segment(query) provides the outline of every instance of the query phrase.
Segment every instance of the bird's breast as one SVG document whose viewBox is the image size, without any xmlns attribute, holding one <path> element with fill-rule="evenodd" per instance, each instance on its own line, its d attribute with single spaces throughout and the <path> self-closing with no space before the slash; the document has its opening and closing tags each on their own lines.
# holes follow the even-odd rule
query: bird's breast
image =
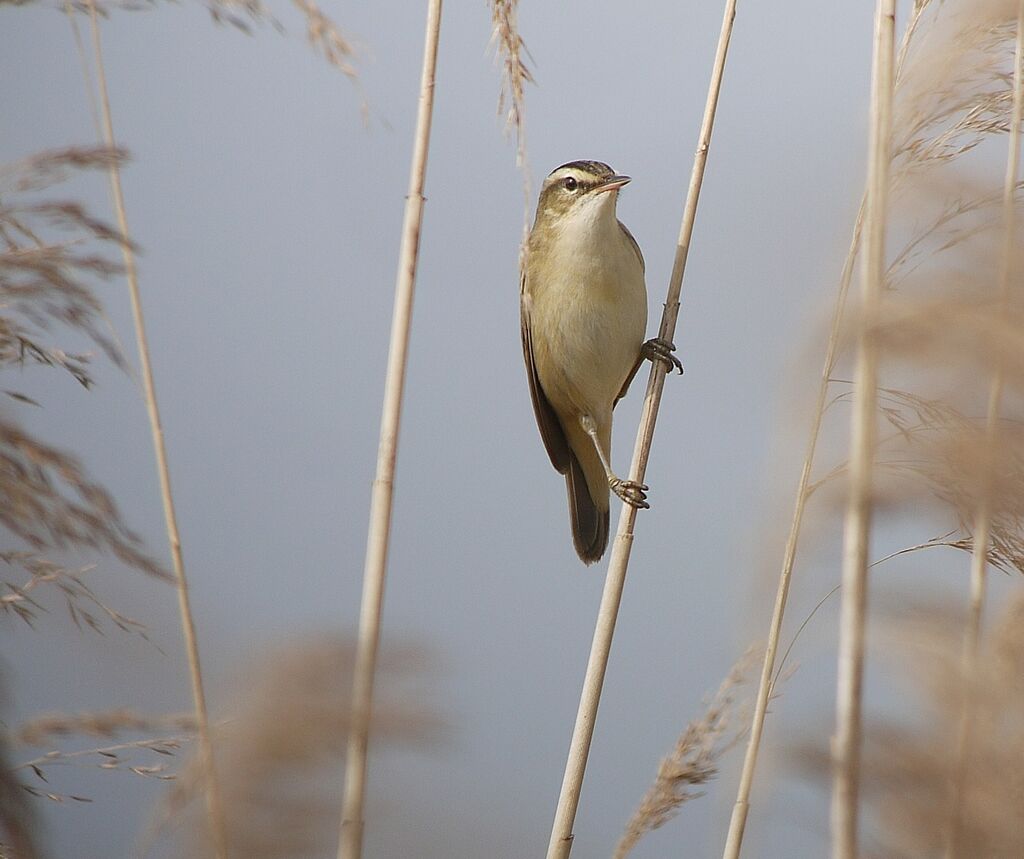
<svg viewBox="0 0 1024 859">
<path fill-rule="evenodd" d="M 592 230 L 577 236 L 566 230 L 548 249 L 541 265 L 531 272 L 531 324 L 536 363 L 544 390 L 556 409 L 584 412 L 609 411 L 639 353 L 646 325 L 647 307 L 643 270 L 637 255 L 615 221 L 615 232 L 602 234 Z"/>
</svg>

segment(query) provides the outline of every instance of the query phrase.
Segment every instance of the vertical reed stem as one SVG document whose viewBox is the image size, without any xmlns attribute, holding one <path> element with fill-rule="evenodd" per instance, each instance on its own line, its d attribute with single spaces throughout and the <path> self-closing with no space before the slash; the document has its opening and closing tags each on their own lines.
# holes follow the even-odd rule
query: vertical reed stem
<svg viewBox="0 0 1024 859">
<path fill-rule="evenodd" d="M 177 584 L 179 611 L 188 660 L 198 733 L 200 758 L 206 783 L 206 798 L 213 849 L 218 859 L 227 859 L 227 832 L 222 795 L 216 772 L 198 645 L 169 474 L 169 468 L 160 416 L 140 295 L 135 257 L 129 241 L 129 232 L 118 163 L 113 161 L 110 170 L 110 182 L 119 228 L 123 237 L 122 250 L 131 301 L 135 332 L 140 359 L 145 398 L 156 459 L 166 526 Z M 95 0 L 89 0 L 91 31 L 96 62 L 104 138 L 107 146 L 114 149 L 115 141 Z"/>
<path fill-rule="evenodd" d="M 862 319 L 859 328 L 851 430 L 850 489 L 845 523 L 837 691 L 837 731 L 833 746 L 834 768 L 832 807 L 832 859 L 856 859 L 859 790 L 863 671 L 868 577 L 868 553 L 872 514 L 872 481 L 877 395 L 877 353 L 875 329 L 879 318 L 885 263 L 885 239 L 892 112 L 895 0 L 879 0 L 875 17 L 865 239 L 865 257 L 862 270 Z"/>
<path fill-rule="evenodd" d="M 962 798 L 966 787 L 974 712 L 970 683 L 977 670 L 985 597 L 993 498 L 994 461 L 986 459 L 980 481 L 981 497 L 975 519 L 971 564 L 969 611 L 962 656 L 964 683 L 964 699 L 959 728 L 951 797 L 950 824 L 946 853 L 947 859 L 957 859 L 961 851 L 962 822 Z M 1003 241 L 998 288 L 997 306 L 1001 311 L 1008 306 L 1010 297 L 1010 278 L 1014 254 L 1016 227 L 1016 189 L 1019 173 L 1021 125 L 1024 114 L 1024 83 L 1021 78 L 1024 59 L 1024 0 L 1018 1 L 1013 82 L 1013 98 L 1008 137 L 1008 152 L 1003 191 Z M 1001 355 L 997 355 L 989 390 L 985 428 L 986 438 L 985 449 L 991 458 L 998 446 L 999 420 L 1004 382 L 1004 369 Z"/>
<path fill-rule="evenodd" d="M 637 511 L 633 506 L 623 504 L 612 550 L 583 687 L 546 859 L 569 859 L 573 840 L 573 827 L 578 805 L 630 554 Z M 726 0 L 723 20 L 715 57 L 704 114 L 693 165 L 659 336 L 671 341 L 675 331 L 681 290 L 711 138 L 727 53 L 735 16 L 736 0 Z M 629 478 L 643 483 L 664 383 L 665 367 L 661 362 L 653 362 L 646 393 Z"/>
<path fill-rule="evenodd" d="M 841 322 L 859 248 L 867 200 L 863 196 L 855 222 L 850 246 L 841 272 L 839 289 L 833 310 L 825 356 L 814 410 L 785 549 L 749 737 L 726 844 L 722 859 L 739 859 L 750 805 L 750 798 L 773 681 L 774 668 L 807 500 L 810 492 L 810 478 L 814 462 L 832 374 L 837 358 Z M 923 14 L 924 6 L 915 5 L 903 34 L 896 64 L 895 78 L 898 83 L 915 32 Z"/>
<path fill-rule="evenodd" d="M 840 280 L 840 286 L 833 312 L 825 358 L 819 382 L 817 397 L 786 545 L 754 710 L 737 796 L 733 809 L 723 859 L 739 859 L 749 807 L 749 801 L 772 685 L 772 680 L 783 621 L 809 489 L 810 479 L 824 414 L 831 373 L 837 356 L 841 321 L 859 244 L 865 208 L 862 202 Z"/>
<path fill-rule="evenodd" d="M 376 471 L 372 492 L 358 639 L 352 691 L 351 725 L 348 742 L 338 859 L 360 859 L 362 853 L 367 759 L 374 679 L 380 636 L 381 618 L 391 521 L 394 479 L 424 199 L 423 192 L 431 126 L 442 0 L 429 0 L 417 120 L 408 191 L 404 213 Z"/>
</svg>

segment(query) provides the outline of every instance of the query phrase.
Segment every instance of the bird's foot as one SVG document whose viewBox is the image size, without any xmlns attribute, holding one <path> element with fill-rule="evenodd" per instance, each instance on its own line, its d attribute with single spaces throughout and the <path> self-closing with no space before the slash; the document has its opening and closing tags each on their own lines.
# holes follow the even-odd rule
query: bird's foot
<svg viewBox="0 0 1024 859">
<path fill-rule="evenodd" d="M 641 355 L 652 362 L 659 361 L 667 365 L 666 373 L 671 373 L 673 369 L 677 369 L 681 375 L 684 371 L 681 361 L 673 354 L 676 349 L 674 344 L 662 338 L 653 338 L 643 343 Z"/>
<path fill-rule="evenodd" d="M 631 480 L 622 480 L 612 476 L 609 480 L 609 487 L 622 501 L 637 509 L 648 509 L 650 505 L 646 499 L 646 493 L 649 488 L 646 484 L 642 484 Z"/>
</svg>

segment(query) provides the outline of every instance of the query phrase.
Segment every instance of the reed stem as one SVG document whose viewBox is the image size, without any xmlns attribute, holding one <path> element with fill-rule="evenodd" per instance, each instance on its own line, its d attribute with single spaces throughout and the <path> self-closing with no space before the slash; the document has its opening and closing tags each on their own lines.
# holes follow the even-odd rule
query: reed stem
<svg viewBox="0 0 1024 859">
<path fill-rule="evenodd" d="M 155 454 L 166 527 L 176 580 L 181 623 L 188 661 L 199 743 L 199 756 L 206 783 L 205 793 L 212 845 L 217 859 L 228 859 L 227 830 L 222 793 L 216 771 L 197 637 L 169 473 L 169 467 L 154 380 L 138 281 L 137 266 L 131 244 L 118 162 L 113 160 L 110 167 L 110 183 L 119 229 L 123 238 L 121 245 L 131 301 L 134 326 L 142 373 L 143 388 Z M 115 141 L 97 12 L 94 0 L 89 0 L 90 25 L 96 62 L 103 133 L 107 147 L 115 148 Z"/>
<path fill-rule="evenodd" d="M 432 118 L 442 0 L 428 0 L 428 8 L 416 130 L 402 230 L 376 471 L 372 491 L 358 638 L 353 680 L 351 721 L 347 751 L 338 859 L 360 859 L 362 853 L 369 731 L 372 715 L 372 697 L 379 644 L 385 580 L 392 514 L 395 470 L 424 200 L 423 194 Z"/>
<path fill-rule="evenodd" d="M 773 678 L 778 649 L 807 500 L 813 490 L 810 481 L 833 371 L 837 360 L 841 324 L 860 244 L 867 198 L 862 196 L 851 241 L 842 269 L 839 287 L 831 319 L 825 357 L 819 382 L 818 391 L 787 538 L 762 669 L 737 795 L 731 818 L 723 859 L 739 859 L 750 805 L 750 799 L 769 701 L 774 682 Z M 915 5 L 902 37 L 897 59 L 895 78 L 898 83 L 907 58 L 912 40 L 924 11 L 924 5 Z"/>
<path fill-rule="evenodd" d="M 894 48 L 895 0 L 879 0 L 875 14 L 870 130 L 869 135 L 867 201 L 864 236 L 865 257 L 862 269 L 862 317 L 859 327 L 851 428 L 850 485 L 845 522 L 836 706 L 837 730 L 833 746 L 832 859 L 857 859 L 857 823 L 858 819 L 864 649 L 866 629 L 869 542 L 872 517 L 872 474 L 876 425 L 878 355 L 875 331 L 879 317 L 885 266 L 885 239 L 891 138 Z"/>
<path fill-rule="evenodd" d="M 623 504 L 610 559 L 572 738 L 548 848 L 547 859 L 568 859 L 572 846 L 574 825 L 616 621 L 633 540 L 636 508 Z M 679 300 L 714 123 L 736 8 L 736 0 L 726 0 L 724 14 L 686 200 L 659 336 L 669 341 L 673 338 L 679 310 Z M 664 384 L 665 368 L 661 362 L 653 362 L 648 383 L 630 471 L 630 480 L 643 482 L 650 451 Z"/>
<path fill-rule="evenodd" d="M 819 382 L 817 397 L 789 530 L 752 720 L 737 796 L 733 809 L 723 858 L 739 859 L 750 804 L 749 800 L 773 681 L 773 676 L 781 632 L 804 514 L 809 494 L 810 480 L 825 409 L 831 374 L 837 356 L 841 322 L 860 239 L 865 207 L 862 201 L 840 280 L 840 286 L 833 312 L 825 358 Z"/>
</svg>

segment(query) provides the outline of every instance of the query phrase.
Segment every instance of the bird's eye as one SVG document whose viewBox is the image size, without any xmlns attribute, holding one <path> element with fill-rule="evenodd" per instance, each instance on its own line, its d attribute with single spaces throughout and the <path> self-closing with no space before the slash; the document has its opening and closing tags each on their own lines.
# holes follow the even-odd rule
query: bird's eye
<svg viewBox="0 0 1024 859">
<path fill-rule="evenodd" d="M 575 178 L 570 176 L 564 180 L 563 185 L 566 190 L 571 192 L 576 190 L 578 186 L 578 182 Z"/>
</svg>

